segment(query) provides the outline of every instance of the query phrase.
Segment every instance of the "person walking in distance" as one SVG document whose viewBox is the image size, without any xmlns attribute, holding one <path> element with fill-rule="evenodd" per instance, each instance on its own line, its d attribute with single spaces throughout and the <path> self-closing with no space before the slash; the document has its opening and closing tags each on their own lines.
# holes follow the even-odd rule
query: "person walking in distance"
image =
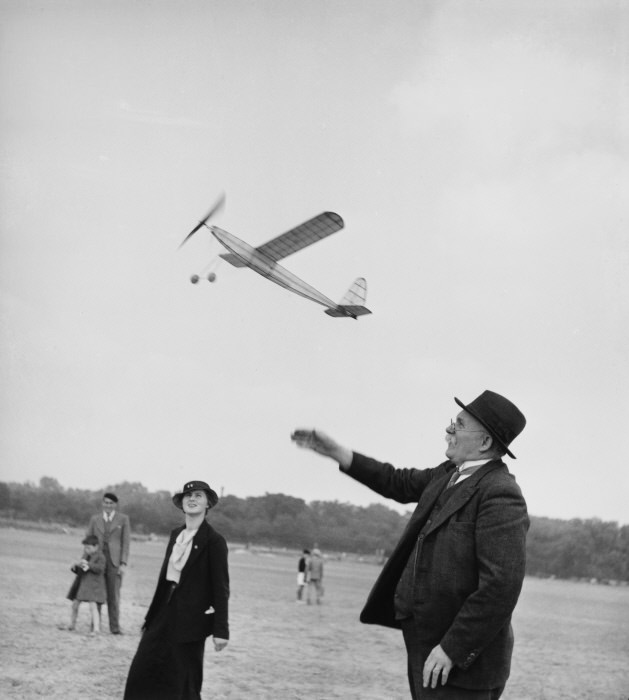
<svg viewBox="0 0 629 700">
<path fill-rule="evenodd" d="M 311 605 L 311 595 L 314 589 L 315 598 L 317 605 L 320 605 L 323 597 L 323 571 L 324 567 L 323 558 L 319 549 L 314 547 L 307 566 L 307 578 L 308 582 L 307 597 L 307 604 Z"/>
<path fill-rule="evenodd" d="M 120 627 L 120 591 L 123 577 L 128 560 L 130 543 L 130 522 L 128 516 L 118 512 L 118 498 L 114 493 L 108 492 L 103 495 L 102 506 L 102 512 L 91 517 L 85 536 L 96 536 L 106 561 L 105 574 L 105 581 L 110 632 L 115 635 L 122 634 Z M 99 615 L 101 606 L 99 604 Z"/>
<path fill-rule="evenodd" d="M 298 561 L 297 586 L 297 594 L 296 601 L 299 603 L 303 602 L 303 591 L 306 584 L 306 574 L 308 561 L 310 553 L 309 549 L 303 549 L 302 554 Z"/>
<path fill-rule="evenodd" d="M 299 445 L 336 460 L 341 471 L 385 497 L 404 503 L 417 502 L 409 523 L 375 583 L 359 618 L 363 622 L 401 629 L 407 650 L 407 667 L 411 696 L 416 700 L 498 700 L 509 676 L 513 644 L 511 617 L 521 591 L 525 570 L 525 546 L 529 520 L 525 501 L 502 456 L 515 457 L 508 446 L 523 431 L 527 419 L 511 401 L 492 391 L 484 391 L 468 405 L 454 398 L 461 410 L 445 429 L 447 460 L 432 469 L 398 469 L 348 449 L 318 430 L 297 429 L 291 438 Z"/>
</svg>

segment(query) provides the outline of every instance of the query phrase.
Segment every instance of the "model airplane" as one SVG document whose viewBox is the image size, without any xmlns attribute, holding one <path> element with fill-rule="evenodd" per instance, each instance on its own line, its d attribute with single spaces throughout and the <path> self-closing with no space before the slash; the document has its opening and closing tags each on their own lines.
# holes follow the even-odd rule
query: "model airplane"
<svg viewBox="0 0 629 700">
<path fill-rule="evenodd" d="M 230 233 L 215 226 L 208 226 L 208 220 L 224 205 L 224 197 L 221 197 L 204 219 L 199 222 L 185 238 L 181 246 L 197 231 L 204 226 L 229 252 L 221 254 L 220 257 L 236 267 L 248 267 L 268 279 L 296 294 L 311 300 L 326 307 L 325 313 L 334 317 L 350 317 L 355 319 L 359 316 L 372 313 L 364 305 L 366 298 L 366 282 L 364 278 L 357 278 L 339 304 L 333 301 L 289 271 L 279 265 L 278 261 L 330 235 L 343 228 L 344 222 L 338 214 L 331 212 L 324 212 L 300 225 L 258 247 L 254 247 Z M 212 283 L 217 277 L 212 271 L 206 278 Z M 192 275 L 191 282 L 196 284 L 200 279 L 200 275 Z"/>
</svg>

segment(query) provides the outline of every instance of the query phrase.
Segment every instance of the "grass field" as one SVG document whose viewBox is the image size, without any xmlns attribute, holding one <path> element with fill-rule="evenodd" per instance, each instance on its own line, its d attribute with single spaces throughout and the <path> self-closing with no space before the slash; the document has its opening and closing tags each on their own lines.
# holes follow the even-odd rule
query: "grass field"
<svg viewBox="0 0 629 700">
<path fill-rule="evenodd" d="M 396 631 L 359 624 L 357 615 L 378 572 L 376 565 L 344 561 L 328 561 L 325 572 L 326 596 L 322 607 L 294 604 L 296 556 L 245 553 L 234 546 L 229 553 L 232 590 L 230 619 L 232 639 L 227 649 L 217 655 L 210 642 L 206 648 L 204 698 L 262 700 L 400 700 L 408 698 L 403 641 Z M 138 643 L 140 626 L 153 591 L 165 546 L 165 542 L 134 542 L 122 594 L 122 636 L 88 637 L 88 609 L 82 605 L 77 632 L 59 631 L 58 626 L 68 622 L 70 602 L 64 598 L 73 578 L 68 566 L 81 553 L 80 535 L 4 529 L 0 529 L 0 588 L 3 592 L 0 623 L 0 699 L 107 700 L 121 697 L 128 667 Z M 516 642 L 511 679 L 503 696 L 506 700 L 629 700 L 629 589 L 554 581 L 527 579 L 514 621 Z"/>
</svg>

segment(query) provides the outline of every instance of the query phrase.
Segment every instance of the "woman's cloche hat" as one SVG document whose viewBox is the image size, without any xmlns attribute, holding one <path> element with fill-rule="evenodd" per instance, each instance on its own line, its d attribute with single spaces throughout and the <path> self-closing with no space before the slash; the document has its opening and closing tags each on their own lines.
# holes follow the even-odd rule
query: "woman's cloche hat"
<svg viewBox="0 0 629 700">
<path fill-rule="evenodd" d="M 509 456 L 515 459 L 515 455 L 508 449 L 509 444 L 521 433 L 526 424 L 526 419 L 519 409 L 509 400 L 493 391 L 485 390 L 482 394 L 467 405 L 455 397 L 455 402 L 483 425 L 494 439 L 504 448 Z"/>
<path fill-rule="evenodd" d="M 182 500 L 185 493 L 197 490 L 201 490 L 206 492 L 210 507 L 214 507 L 218 502 L 219 498 L 215 491 L 204 481 L 195 480 L 185 483 L 180 493 L 176 493 L 172 498 L 174 505 L 178 508 L 182 510 Z"/>
</svg>

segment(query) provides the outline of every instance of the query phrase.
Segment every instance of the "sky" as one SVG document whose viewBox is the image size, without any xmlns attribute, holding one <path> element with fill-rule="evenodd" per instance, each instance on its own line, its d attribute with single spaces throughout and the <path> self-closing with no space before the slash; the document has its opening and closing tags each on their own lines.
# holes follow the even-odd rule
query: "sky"
<svg viewBox="0 0 629 700">
<path fill-rule="evenodd" d="M 629 4 L 609 1 L 439 0 L 227 0 L 199 1 L 0 0 L 0 284 L 1 373 L 0 479 L 20 483 L 53 476 L 65 488 L 101 489 L 127 480 L 174 493 L 189 479 L 205 479 L 219 492 L 243 498 L 281 492 L 301 499 L 396 506 L 338 472 L 334 463 L 290 443 L 296 427 L 317 427 L 350 448 L 402 467 L 433 467 L 444 460 L 445 428 L 458 411 L 454 396 L 467 404 L 487 388 L 509 397 L 527 417 L 526 430 L 510 445 L 517 459 L 507 460 L 535 517 L 604 519 L 629 524 L 629 481 L 623 426 L 629 425 L 629 244 Z M 222 261 L 214 284 L 188 282 L 222 251 L 205 229 L 179 250 L 180 242 L 223 192 L 227 206 L 210 222 L 257 246 L 324 211 L 337 212 L 345 229 L 281 262 L 284 266 L 333 299 L 340 299 L 356 276 L 367 278 L 369 315 L 356 320 L 329 318 L 320 306 Z"/>
</svg>

